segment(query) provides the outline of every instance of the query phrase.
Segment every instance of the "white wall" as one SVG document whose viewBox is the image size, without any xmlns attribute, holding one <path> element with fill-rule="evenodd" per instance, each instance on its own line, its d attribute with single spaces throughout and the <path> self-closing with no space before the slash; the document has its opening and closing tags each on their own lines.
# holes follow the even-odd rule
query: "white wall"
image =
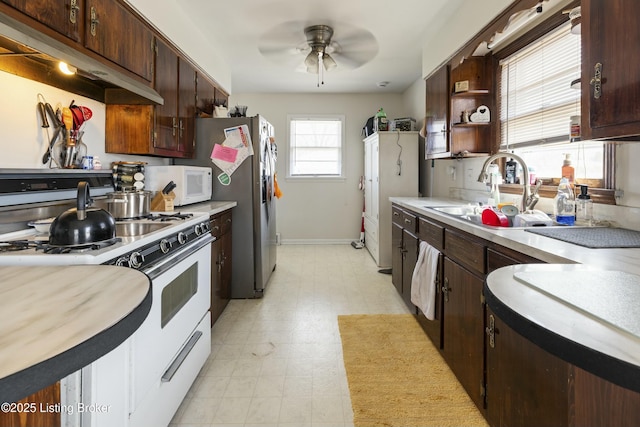
<svg viewBox="0 0 640 427">
<path fill-rule="evenodd" d="M 247 115 L 252 116 L 258 114 L 263 115 L 274 125 L 279 152 L 277 170 L 279 184 L 284 196 L 277 201 L 277 230 L 281 235 L 282 243 L 345 243 L 359 239 L 363 202 L 363 193 L 358 189 L 359 179 L 363 173 L 364 153 L 361 131 L 367 119 L 375 114 L 379 107 L 383 107 L 389 118 L 406 117 L 407 111 L 403 104 L 403 96 L 396 94 L 308 94 L 232 94 L 229 105 L 248 105 Z M 341 181 L 303 180 L 286 179 L 285 152 L 288 144 L 287 129 L 287 118 L 288 114 L 340 114 L 345 116 L 346 179 Z"/>
<path fill-rule="evenodd" d="M 87 146 L 89 155 L 99 156 L 104 168 L 109 168 L 112 161 L 146 161 L 150 164 L 166 164 L 167 160 L 145 156 L 134 156 L 110 154 L 106 154 L 104 145 L 105 135 L 105 105 L 99 102 L 52 87 L 4 72 L 0 72 L 0 84 L 3 100 L 0 104 L 0 128 L 2 132 L 0 139 L 0 168 L 12 168 L 31 169 L 46 168 L 50 166 L 42 164 L 42 157 L 48 146 L 49 136 L 53 136 L 53 126 L 49 128 L 49 135 L 41 126 L 41 121 L 37 113 L 38 94 L 42 94 L 46 100 L 56 109 L 56 105 L 68 106 L 73 99 L 76 105 L 86 106 L 92 110 L 93 115 L 91 119 L 86 122 L 83 128 L 85 132 L 82 140 Z"/>
</svg>

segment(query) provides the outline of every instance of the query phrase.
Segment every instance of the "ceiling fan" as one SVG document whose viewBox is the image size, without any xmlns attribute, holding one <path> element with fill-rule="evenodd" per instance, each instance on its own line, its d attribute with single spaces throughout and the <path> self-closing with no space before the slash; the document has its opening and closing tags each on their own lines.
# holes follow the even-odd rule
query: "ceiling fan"
<svg viewBox="0 0 640 427">
<path fill-rule="evenodd" d="M 334 34 L 334 27 L 326 24 L 308 25 L 298 21 L 290 21 L 279 25 L 266 32 L 262 38 L 258 48 L 264 56 L 278 64 L 290 68 L 318 75 L 318 87 L 324 84 L 324 72 L 336 69 L 355 69 L 370 61 L 377 54 L 378 46 L 374 36 L 369 31 L 353 27 L 347 24 L 338 24 L 338 29 Z"/>
</svg>

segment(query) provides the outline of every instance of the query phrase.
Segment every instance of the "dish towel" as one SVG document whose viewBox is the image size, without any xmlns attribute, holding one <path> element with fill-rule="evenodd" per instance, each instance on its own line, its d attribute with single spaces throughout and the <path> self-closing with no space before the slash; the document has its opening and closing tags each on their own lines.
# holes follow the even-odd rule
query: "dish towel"
<svg viewBox="0 0 640 427">
<path fill-rule="evenodd" d="M 436 276 L 440 252 L 424 241 L 420 243 L 418 259 L 412 275 L 411 288 L 411 302 L 419 308 L 429 320 L 435 320 Z"/>
</svg>

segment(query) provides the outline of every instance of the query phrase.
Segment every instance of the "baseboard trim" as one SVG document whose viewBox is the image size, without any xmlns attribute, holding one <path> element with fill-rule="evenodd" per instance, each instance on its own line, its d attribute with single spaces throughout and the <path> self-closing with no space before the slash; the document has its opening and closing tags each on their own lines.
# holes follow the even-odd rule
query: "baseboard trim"
<svg viewBox="0 0 640 427">
<path fill-rule="evenodd" d="M 350 245 L 354 239 L 347 240 L 343 239 L 282 239 L 281 242 L 282 245 Z"/>
</svg>

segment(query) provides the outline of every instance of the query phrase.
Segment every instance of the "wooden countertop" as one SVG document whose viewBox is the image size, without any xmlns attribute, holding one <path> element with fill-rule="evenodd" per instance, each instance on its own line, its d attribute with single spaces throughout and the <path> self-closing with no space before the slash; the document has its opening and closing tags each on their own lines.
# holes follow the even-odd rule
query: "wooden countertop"
<svg viewBox="0 0 640 427">
<path fill-rule="evenodd" d="M 0 267 L 0 379 L 0 402 L 10 402 L 18 400 L 59 380 L 96 360 L 122 343 L 136 330 L 148 315 L 151 305 L 151 289 L 149 277 L 138 271 L 115 266 L 87 265 L 83 266 L 43 266 L 38 268 L 15 266 Z"/>
</svg>

